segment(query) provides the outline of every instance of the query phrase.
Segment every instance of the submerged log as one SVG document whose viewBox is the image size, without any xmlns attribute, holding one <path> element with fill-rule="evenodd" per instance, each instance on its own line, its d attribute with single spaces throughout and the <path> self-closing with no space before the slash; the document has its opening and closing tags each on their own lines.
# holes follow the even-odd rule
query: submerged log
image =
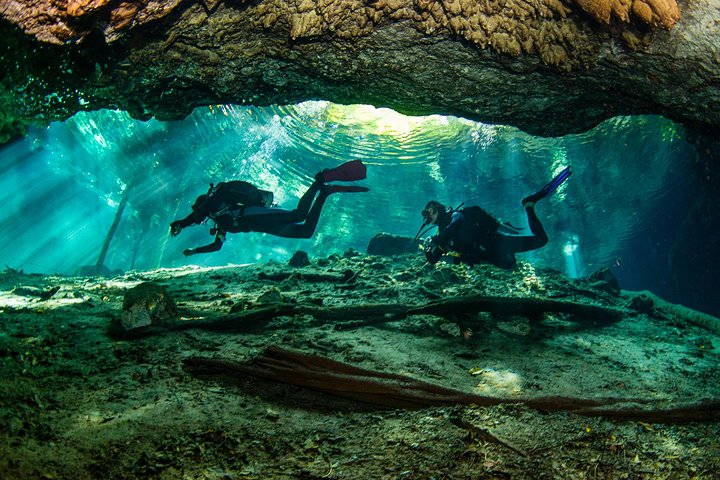
<svg viewBox="0 0 720 480">
<path fill-rule="evenodd" d="M 293 272 L 283 272 L 268 274 L 263 272 L 259 273 L 258 278 L 262 280 L 276 281 L 277 282 L 289 279 L 294 279 L 298 281 L 303 281 L 309 283 L 319 283 L 323 282 L 334 283 L 346 283 L 357 275 L 349 269 L 341 274 L 336 274 L 309 272 L 291 271 Z"/>
<path fill-rule="evenodd" d="M 186 368 L 194 375 L 232 373 L 303 387 L 359 402 L 393 408 L 421 408 L 435 406 L 467 405 L 488 406 L 503 404 L 523 404 L 531 408 L 544 411 L 566 411 L 589 416 L 601 416 L 666 423 L 677 423 L 697 421 L 717 421 L 720 417 L 720 402 L 707 402 L 676 407 L 671 409 L 615 408 L 610 407 L 625 404 L 649 404 L 650 400 L 607 398 L 589 399 L 565 397 L 546 397 L 531 399 L 510 399 L 477 395 L 429 383 L 406 376 L 364 369 L 316 355 L 269 346 L 265 352 L 248 363 L 240 363 L 228 360 L 199 357 L 189 358 L 184 361 Z"/>
<path fill-rule="evenodd" d="M 186 329 L 195 328 L 216 331 L 245 331 L 254 330 L 264 326 L 276 317 L 292 315 L 297 314 L 298 306 L 294 304 L 280 303 L 277 304 L 265 305 L 241 312 L 204 320 L 186 322 L 182 324 L 178 324 L 176 328 L 181 329 Z"/>
<path fill-rule="evenodd" d="M 458 316 L 477 313 L 482 311 L 504 315 L 524 315 L 534 319 L 544 313 L 564 313 L 573 315 L 571 320 L 580 323 L 606 324 L 621 320 L 626 312 L 616 308 L 539 298 L 474 296 L 447 299 L 433 302 L 423 305 L 413 305 L 393 303 L 383 304 L 365 304 L 335 307 L 326 307 L 286 303 L 268 304 L 244 311 L 202 320 L 183 321 L 164 327 L 164 331 L 182 330 L 195 328 L 208 330 L 234 332 L 256 330 L 265 326 L 277 317 L 297 315 L 310 315 L 315 318 L 316 323 L 332 322 L 336 327 L 347 329 L 379 324 L 399 320 L 412 315 L 433 315 L 452 319 Z M 161 333 L 162 330 L 147 331 L 147 335 Z"/>
<path fill-rule="evenodd" d="M 279 316 L 294 315 L 310 315 L 320 321 L 331 321 L 338 326 L 346 322 L 352 322 L 352 326 L 356 327 L 398 320 L 411 315 L 433 315 L 448 318 L 481 312 L 486 312 L 509 315 L 524 315 L 532 318 L 544 313 L 565 313 L 574 315 L 573 320 L 580 323 L 590 320 L 595 323 L 609 323 L 621 320 L 626 313 L 622 310 L 609 307 L 538 298 L 473 296 L 448 299 L 429 303 L 421 306 L 394 303 L 384 304 L 366 304 L 336 307 L 321 307 L 313 305 L 280 304 L 265 306 L 247 311 L 185 325 L 181 328 L 196 328 L 233 331 L 242 330 L 249 326 L 254 328 Z"/>
<path fill-rule="evenodd" d="M 656 317 L 675 322 L 689 323 L 712 332 L 716 334 L 720 335 L 720 319 L 714 316 L 680 305 L 669 302 L 649 291 L 642 291 L 638 292 L 624 292 L 634 300 L 644 299 L 647 303 L 646 308 L 648 313 Z"/>
<path fill-rule="evenodd" d="M 424 314 L 431 314 L 445 317 L 454 315 L 483 312 L 488 312 L 511 315 L 522 315 L 530 317 L 534 317 L 544 313 L 565 313 L 574 315 L 597 322 L 608 323 L 621 320 L 626 314 L 623 310 L 595 305 L 541 298 L 519 297 L 505 297 L 473 296 L 441 300 L 409 310 L 407 315 Z"/>
</svg>

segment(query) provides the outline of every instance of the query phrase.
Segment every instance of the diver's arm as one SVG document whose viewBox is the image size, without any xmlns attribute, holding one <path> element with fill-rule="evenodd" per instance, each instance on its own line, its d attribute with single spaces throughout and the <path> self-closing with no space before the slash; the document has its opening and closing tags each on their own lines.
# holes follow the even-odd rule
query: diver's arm
<svg viewBox="0 0 720 480">
<path fill-rule="evenodd" d="M 184 250 L 183 253 L 186 257 L 189 256 L 202 253 L 209 253 L 217 251 L 221 249 L 225 239 L 225 232 L 218 231 L 215 238 L 214 242 L 210 244 L 203 246 Z"/>
<path fill-rule="evenodd" d="M 464 216 L 459 212 L 453 212 L 451 216 L 451 220 L 449 224 L 436 235 L 433 239 L 436 244 L 442 247 L 446 247 L 450 242 L 459 228 L 462 220 Z"/>
<path fill-rule="evenodd" d="M 171 236 L 175 236 L 179 234 L 185 228 L 191 225 L 195 224 L 199 224 L 203 222 L 206 217 L 199 214 L 195 211 L 194 211 L 183 219 L 174 221 L 170 224 L 170 228 Z"/>
<path fill-rule="evenodd" d="M 453 212 L 450 223 L 437 234 L 425 242 L 424 251 L 427 261 L 431 264 L 437 263 L 444 254 L 450 249 L 449 246 L 450 242 L 459 228 L 463 216 L 458 212 Z"/>
<path fill-rule="evenodd" d="M 195 211 L 194 211 L 184 218 L 185 219 L 179 220 L 180 225 L 184 228 L 194 224 L 200 224 L 204 221 L 207 216 L 199 214 Z"/>
<path fill-rule="evenodd" d="M 199 201 L 200 196 L 193 206 L 193 211 L 186 217 L 180 220 L 176 220 L 170 224 L 171 235 L 174 237 L 180 233 L 186 227 L 196 224 L 200 224 L 206 220 L 213 210 L 213 206 L 215 206 L 216 202 L 213 197 L 206 198 L 202 201 Z"/>
</svg>

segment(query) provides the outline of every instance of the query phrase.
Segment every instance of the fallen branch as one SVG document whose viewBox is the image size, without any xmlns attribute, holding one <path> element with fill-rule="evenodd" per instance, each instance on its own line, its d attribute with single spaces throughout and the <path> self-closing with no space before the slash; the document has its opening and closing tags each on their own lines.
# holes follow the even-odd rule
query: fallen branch
<svg viewBox="0 0 720 480">
<path fill-rule="evenodd" d="M 567 411 L 586 416 L 599 416 L 666 423 L 677 423 L 699 421 L 717 421 L 720 417 L 720 402 L 706 402 L 667 409 L 652 410 L 637 408 L 607 408 L 614 405 L 631 404 L 649 404 L 649 400 L 608 398 L 590 399 L 563 397 L 547 397 L 531 399 L 512 399 L 482 396 L 457 390 L 399 375 L 363 369 L 316 355 L 282 349 L 270 346 L 265 352 L 248 363 L 240 363 L 222 359 L 195 357 L 184 360 L 186 368 L 194 375 L 207 375 L 230 372 L 316 390 L 360 402 L 394 408 L 422 408 L 432 406 L 447 406 L 459 404 L 485 406 L 504 404 L 523 404 L 531 408 L 544 411 Z"/>
<path fill-rule="evenodd" d="M 395 320 L 405 317 L 412 306 L 401 304 L 363 304 L 361 305 L 334 307 L 301 306 L 299 311 L 304 314 L 312 315 L 316 320 L 325 321 L 331 321 L 335 324 L 357 320 L 361 320 L 362 324 L 377 324 Z"/>
<path fill-rule="evenodd" d="M 20 286 L 15 288 L 9 293 L 19 296 L 38 297 L 40 301 L 44 301 L 48 300 L 57 293 L 60 289 L 59 285 L 45 290 L 43 290 L 37 287 L 29 286 Z"/>
<path fill-rule="evenodd" d="M 343 323 L 351 322 L 352 327 L 379 324 L 400 319 L 412 315 L 436 315 L 441 317 L 452 318 L 461 315 L 472 314 L 482 311 L 501 314 L 525 315 L 532 318 L 544 313 L 568 313 L 576 316 L 575 321 L 582 322 L 587 319 L 597 323 L 608 323 L 622 319 L 625 312 L 619 309 L 554 300 L 529 298 L 487 297 L 464 297 L 433 302 L 423 306 L 399 304 L 370 304 L 336 307 L 321 307 L 313 305 L 279 304 L 266 306 L 187 325 L 182 328 L 200 328 L 214 330 L 236 331 L 257 327 L 272 320 L 277 316 L 298 315 L 310 315 L 320 322 L 331 321 L 335 324 L 347 328 Z"/>
<path fill-rule="evenodd" d="M 631 292 L 627 291 L 625 294 L 632 297 L 639 297 L 643 296 L 650 299 L 652 307 L 656 316 L 669 320 L 686 322 L 720 335 L 720 319 L 714 316 L 680 305 L 671 303 L 661 298 L 649 291 Z"/>
<path fill-rule="evenodd" d="M 461 314 L 474 314 L 481 311 L 511 315 L 523 315 L 531 318 L 549 312 L 570 314 L 598 322 L 609 323 L 620 320 L 627 314 L 622 310 L 614 308 L 573 302 L 539 298 L 474 296 L 441 300 L 409 310 L 407 315 L 430 314 L 446 317 Z"/>
<path fill-rule="evenodd" d="M 337 283 L 347 283 L 353 280 L 357 277 L 357 273 L 348 270 L 340 274 L 317 273 L 301 272 L 297 271 L 289 272 L 284 272 L 272 274 L 268 274 L 263 272 L 259 273 L 258 277 L 260 280 L 281 281 L 290 278 L 295 279 L 309 283 L 318 283 L 322 282 Z"/>
<path fill-rule="evenodd" d="M 392 303 L 386 304 L 366 304 L 336 307 L 283 303 L 262 305 L 248 310 L 200 320 L 189 320 L 179 321 L 169 325 L 152 325 L 132 330 L 115 332 L 114 335 L 123 338 L 136 338 L 171 331 L 196 328 L 208 330 L 234 332 L 256 330 L 267 325 L 271 321 L 280 316 L 309 315 L 315 319 L 314 323 L 322 324 L 331 322 L 338 328 L 350 329 L 370 325 L 376 325 L 398 320 L 413 315 L 433 315 L 453 319 L 459 316 L 477 313 L 481 311 L 509 315 L 525 315 L 532 319 L 537 318 L 544 313 L 565 313 L 573 315 L 572 320 L 579 323 L 605 324 L 622 319 L 625 312 L 616 308 L 547 299 L 533 298 L 473 296 L 435 301 L 422 306 Z"/>
<path fill-rule="evenodd" d="M 529 456 L 525 451 L 498 437 L 492 433 L 487 429 L 479 427 L 457 416 L 452 416 L 449 421 L 458 427 L 468 431 L 472 435 L 486 442 L 494 443 L 510 450 L 526 458 Z"/>
<path fill-rule="evenodd" d="M 231 314 L 200 320 L 191 320 L 177 323 L 167 328 L 167 330 L 182 330 L 195 328 L 207 330 L 233 332 L 255 330 L 266 325 L 277 317 L 296 315 L 311 315 L 316 319 L 316 323 L 324 323 L 330 321 L 334 323 L 342 323 L 355 319 L 362 318 L 364 324 L 375 323 L 383 323 L 404 316 L 410 307 L 396 304 L 370 304 L 329 308 L 310 305 L 303 305 L 281 303 L 262 306 Z"/>
<path fill-rule="evenodd" d="M 264 326 L 277 317 L 293 315 L 297 313 L 298 307 L 296 304 L 287 304 L 281 303 L 263 306 L 240 312 L 219 317 L 196 321 L 189 321 L 186 323 L 179 323 L 172 327 L 172 329 L 181 329 L 196 328 L 215 331 L 245 331 L 254 330 Z"/>
</svg>

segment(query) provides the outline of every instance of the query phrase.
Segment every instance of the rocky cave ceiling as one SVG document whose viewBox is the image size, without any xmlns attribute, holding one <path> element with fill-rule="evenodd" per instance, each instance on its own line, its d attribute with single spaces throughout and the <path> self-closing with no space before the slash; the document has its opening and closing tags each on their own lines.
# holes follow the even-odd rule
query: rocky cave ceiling
<svg viewBox="0 0 720 480">
<path fill-rule="evenodd" d="M 319 0 L 192 1 L 186 0 L 0 0 L 0 56 L 5 73 L 0 88 L 0 141 L 21 134 L 25 125 L 64 119 L 81 110 L 110 108 L 126 110 L 137 118 L 180 119 L 197 106 L 223 103 L 267 105 L 322 99 L 344 104 L 362 103 L 389 107 L 406 114 L 447 113 L 485 122 L 513 125 L 535 135 L 552 136 L 584 131 L 615 115 L 659 114 L 716 138 L 720 130 L 720 0 L 680 2 L 673 0 Z"/>
</svg>

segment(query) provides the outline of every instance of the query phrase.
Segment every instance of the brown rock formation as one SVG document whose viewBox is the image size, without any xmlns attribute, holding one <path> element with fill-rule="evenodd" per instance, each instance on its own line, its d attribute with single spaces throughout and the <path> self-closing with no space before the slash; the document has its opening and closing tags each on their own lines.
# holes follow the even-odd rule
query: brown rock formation
<svg viewBox="0 0 720 480">
<path fill-rule="evenodd" d="M 39 41 L 57 44 L 82 41 L 94 30 L 101 29 L 107 42 L 111 42 L 116 40 L 124 33 L 134 27 L 162 18 L 177 6 L 182 0 L 149 0 L 133 1 L 99 0 L 8 0 L 3 2 L 2 16 L 18 26 L 29 35 L 34 35 Z"/>
<path fill-rule="evenodd" d="M 676 24 L 680 15 L 675 0 L 506 0 L 497 2 L 466 0 L 264 0 L 253 2 L 208 0 L 204 2 L 83 0 L 5 0 L 0 13 L 8 22 L 0 22 L 0 59 L 9 73 L 0 83 L 0 104 L 11 103 L 17 114 L 0 121 L 11 136 L 24 122 L 63 119 L 81 109 L 122 108 L 139 118 L 182 118 L 196 106 L 220 103 L 287 104 L 310 99 L 324 99 L 341 103 L 370 103 L 410 114 L 447 113 L 492 123 L 512 124 L 534 134 L 553 135 L 583 131 L 614 115 L 657 113 L 712 134 L 720 132 L 720 54 L 714 42 L 719 28 L 712 18 L 720 0 L 686 6 L 681 24 Z"/>
<path fill-rule="evenodd" d="M 335 32 L 341 37 L 352 37 L 367 34 L 374 24 L 384 21 L 410 20 L 426 33 L 431 34 L 441 30 L 449 31 L 481 45 L 506 43 L 501 34 L 512 37 L 511 29 L 519 27 L 527 20 L 568 16 L 574 3 L 601 23 L 609 24 L 612 16 L 625 23 L 642 23 L 657 27 L 671 28 L 681 16 L 675 0 L 568 0 L 564 3 L 560 0 L 480 2 L 472 0 L 378 0 L 374 2 L 354 0 L 315 1 L 311 0 L 274 0 L 261 3 L 256 11 L 266 29 L 279 21 L 290 23 L 290 38 L 295 39 Z M 180 4 L 180 0 L 163 1 L 153 0 L 120 1 L 116 0 L 8 0 L 3 12 L 4 17 L 41 41 L 58 44 L 85 39 L 93 29 L 101 28 L 107 42 L 115 42 L 124 31 L 164 17 Z M 220 2 L 216 0 L 209 0 L 203 3 L 207 11 L 214 10 Z M 506 48 L 519 50 L 519 45 L 505 46 Z"/>
<path fill-rule="evenodd" d="M 610 23 L 612 16 L 626 23 L 631 21 L 631 16 L 635 17 L 637 22 L 647 24 L 656 27 L 672 28 L 680 18 L 680 11 L 674 0 L 603 0 L 574 0 L 585 12 L 591 15 L 598 21 L 606 24 Z"/>
</svg>

